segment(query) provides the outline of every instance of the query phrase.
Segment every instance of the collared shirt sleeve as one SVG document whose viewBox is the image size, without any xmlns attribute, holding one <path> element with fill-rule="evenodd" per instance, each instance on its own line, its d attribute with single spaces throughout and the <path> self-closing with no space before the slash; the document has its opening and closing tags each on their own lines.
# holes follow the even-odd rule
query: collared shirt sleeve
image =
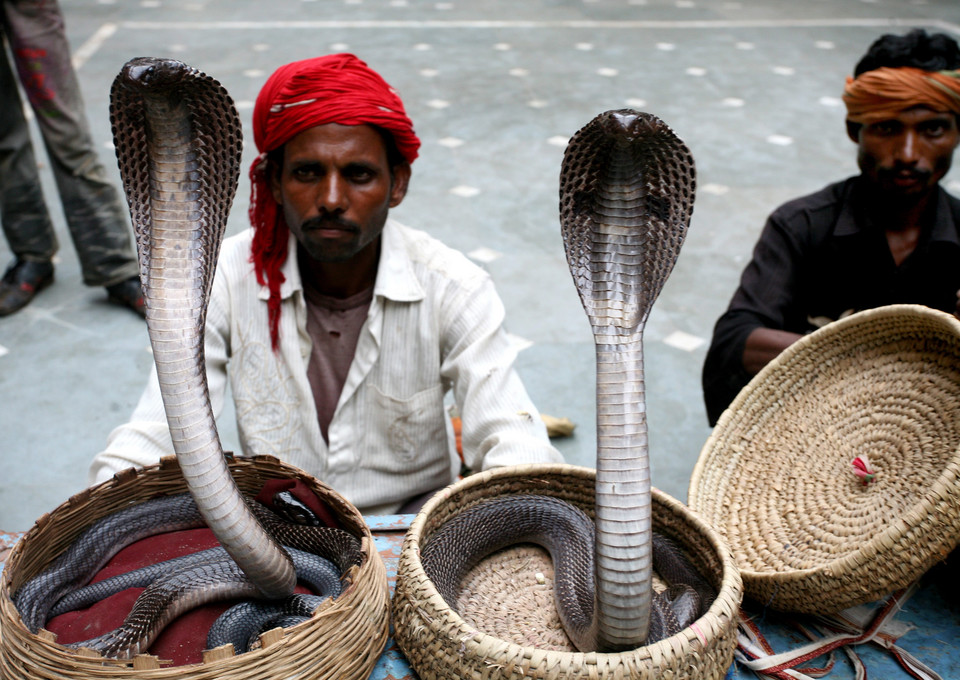
<svg viewBox="0 0 960 680">
<path fill-rule="evenodd" d="M 452 383 L 454 398 L 462 417 L 462 441 L 465 464 L 473 470 L 483 470 L 499 466 L 527 463 L 548 463 L 563 462 L 562 455 L 550 444 L 543 421 L 523 385 L 514 367 L 516 352 L 503 327 L 504 307 L 489 277 L 484 277 L 476 289 L 461 291 L 444 305 L 441 374 Z"/>
</svg>

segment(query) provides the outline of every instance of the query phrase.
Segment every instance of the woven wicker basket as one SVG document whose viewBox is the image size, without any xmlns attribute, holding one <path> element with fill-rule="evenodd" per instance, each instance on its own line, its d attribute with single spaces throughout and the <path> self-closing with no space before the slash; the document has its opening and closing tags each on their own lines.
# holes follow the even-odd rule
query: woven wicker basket
<svg viewBox="0 0 960 680">
<path fill-rule="evenodd" d="M 127 662 L 85 657 L 48 639 L 49 633 L 32 634 L 23 625 L 10 597 L 20 585 L 41 571 L 92 522 L 131 503 L 157 496 L 183 492 L 187 490 L 175 458 L 168 458 L 144 470 L 125 470 L 113 479 L 80 493 L 39 519 L 15 546 L 3 571 L 0 586 L 0 676 L 6 680 L 129 678 L 146 679 L 177 678 L 192 680 L 242 680 L 288 678 L 368 678 L 385 645 L 389 626 L 389 592 L 385 567 L 359 511 L 335 492 L 307 474 L 274 458 L 262 457 L 230 460 L 230 468 L 241 490 L 254 495 L 267 479 L 299 479 L 332 508 L 345 529 L 361 537 L 366 557 L 352 585 L 342 595 L 320 607 L 311 619 L 292 628 L 267 632 L 261 639 L 264 647 L 243 654 L 221 658 L 220 649 L 206 655 L 202 664 L 161 668 L 155 656 L 143 655 Z"/>
<path fill-rule="evenodd" d="M 740 568 L 746 594 L 766 606 L 785 611 L 828 613 L 875 600 L 914 581 L 960 541 L 960 321 L 950 315 L 915 305 L 896 305 L 862 312 L 830 324 L 796 342 L 751 380 L 721 417 L 703 449 L 690 480 L 689 503 L 728 542 Z M 876 475 L 867 483 L 853 472 L 852 460 L 865 455 Z"/>
<path fill-rule="evenodd" d="M 393 603 L 394 637 L 417 674 L 425 680 L 443 679 L 518 678 L 564 679 L 583 678 L 723 678 L 731 664 L 736 643 L 737 618 L 741 597 L 741 582 L 729 550 L 708 526 L 680 503 L 656 490 L 653 494 L 653 521 L 655 530 L 678 541 L 704 575 L 713 581 L 719 593 L 711 609 L 692 626 L 669 638 L 629 652 L 611 654 L 558 651 L 517 644 L 476 629 L 448 607 L 424 572 L 419 557 L 419 547 L 439 526 L 477 502 L 498 495 L 536 492 L 564 498 L 593 515 L 595 471 L 568 465 L 525 465 L 497 469 L 468 477 L 436 495 L 416 517 L 405 538 L 399 562 Z M 516 609 L 519 603 L 511 601 L 509 607 Z"/>
</svg>

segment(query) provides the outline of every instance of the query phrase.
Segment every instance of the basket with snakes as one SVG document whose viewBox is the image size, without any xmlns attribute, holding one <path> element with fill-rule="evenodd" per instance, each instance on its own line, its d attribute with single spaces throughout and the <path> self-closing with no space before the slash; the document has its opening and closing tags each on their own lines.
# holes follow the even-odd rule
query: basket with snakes
<svg viewBox="0 0 960 680">
<path fill-rule="evenodd" d="M 281 677 L 322 678 L 368 678 L 387 640 L 389 620 L 389 596 L 384 563 L 374 548 L 373 538 L 356 509 L 328 487 L 303 472 L 272 457 L 230 459 L 229 468 L 242 493 L 253 496 L 269 481 L 298 482 L 330 510 L 343 529 L 360 538 L 363 559 L 350 576 L 350 583 L 339 596 L 320 605 L 308 621 L 286 628 L 273 628 L 262 634 L 258 648 L 236 656 L 229 647 L 207 650 L 200 662 L 182 666 L 169 666 L 169 660 L 147 653 L 123 660 L 107 659 L 92 651 L 61 646 L 45 628 L 33 633 L 25 626 L 11 596 L 53 562 L 95 521 L 148 500 L 182 495 L 186 490 L 180 467 L 172 457 L 142 470 L 130 469 L 97 486 L 83 491 L 39 519 L 14 547 L 2 573 L 0 585 L 0 675 L 7 680 L 35 680 L 39 678 L 84 679 L 125 677 L 149 680 L 164 678 L 205 679 L 271 679 Z"/>
<path fill-rule="evenodd" d="M 917 305 L 894 305 L 856 313 L 823 327 L 797 341 L 753 378 L 722 416 L 704 446 L 690 481 L 689 503 L 730 545 L 742 574 L 746 594 L 763 605 L 784 611 L 826 614 L 879 599 L 912 583 L 960 542 L 960 321 L 951 315 Z"/>
<path fill-rule="evenodd" d="M 732 664 L 742 584 L 726 549 L 710 528 L 681 504 L 650 487 L 642 350 L 644 326 L 651 308 L 675 262 L 689 223 L 695 184 L 693 160 L 685 145 L 659 117 L 630 110 L 603 112 L 576 133 L 567 146 L 560 175 L 561 232 L 570 269 L 593 332 L 596 347 L 597 470 L 567 467 L 511 467 L 470 477 L 437 495 L 418 515 L 405 540 L 399 564 L 393 606 L 395 639 L 421 678 L 612 678 L 633 677 L 722 678 Z M 552 570 L 552 600 L 532 599 L 528 588 L 508 596 L 510 581 L 536 576 L 536 586 Z M 525 551 L 530 542 L 544 548 L 551 557 Z M 664 589 L 654 587 L 654 571 L 668 582 Z"/>
<path fill-rule="evenodd" d="M 553 592 L 560 577 L 547 552 L 535 545 L 520 545 L 492 555 L 473 567 L 462 580 L 463 588 L 452 608 L 425 571 L 419 554 L 439 530 L 491 498 L 522 498 L 530 494 L 543 495 L 569 502 L 593 518 L 595 470 L 573 465 L 529 465 L 500 468 L 470 476 L 436 495 L 416 517 L 404 540 L 393 601 L 394 636 L 420 678 L 656 678 L 724 678 L 732 662 L 741 584 L 732 556 L 717 534 L 684 505 L 658 490 L 652 490 L 652 514 L 654 531 L 678 545 L 699 572 L 706 577 L 717 594 L 707 611 L 683 630 L 657 642 L 619 653 L 580 652 L 571 644 L 559 620 Z"/>
<path fill-rule="evenodd" d="M 178 61 L 142 57 L 126 63 L 111 88 L 111 120 L 121 175 L 136 235 L 146 310 L 146 322 L 176 460 L 140 472 L 128 471 L 75 497 L 38 521 L 12 552 L 0 585 L 0 668 L 5 679 L 126 677 L 263 678 L 367 678 L 380 655 L 388 635 L 389 601 L 385 567 L 357 510 L 333 491 L 297 469 L 268 458 L 232 460 L 223 453 L 210 401 L 203 350 L 206 314 L 217 257 L 239 177 L 242 129 L 233 101 L 216 80 Z M 239 603 L 218 617 L 205 640 L 211 652 L 197 661 L 162 659 L 146 653 L 197 604 L 252 596 L 258 604 Z M 114 579 L 100 570 L 122 556 L 127 545 L 138 556 L 145 541 L 198 526 L 215 538 L 208 551 L 174 549 L 176 560 L 144 565 Z M 59 608 L 83 603 L 108 586 L 124 588 L 121 592 L 106 591 L 111 600 L 134 588 L 143 589 L 116 627 L 103 625 L 113 611 L 85 619 L 75 640 L 61 629 L 56 642 L 51 637 Z M 294 487 L 280 490 L 271 480 L 293 481 Z M 313 586 L 314 594 L 295 592 L 305 581 Z"/>
</svg>

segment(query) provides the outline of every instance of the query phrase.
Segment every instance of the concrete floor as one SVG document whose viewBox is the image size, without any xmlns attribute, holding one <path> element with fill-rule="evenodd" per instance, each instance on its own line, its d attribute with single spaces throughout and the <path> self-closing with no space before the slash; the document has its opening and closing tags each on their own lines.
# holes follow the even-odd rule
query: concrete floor
<svg viewBox="0 0 960 680">
<path fill-rule="evenodd" d="M 688 478 L 708 433 L 698 377 L 712 326 L 728 301 L 765 217 L 779 203 L 855 172 L 854 146 L 845 138 L 840 94 L 846 74 L 876 36 L 919 26 L 960 37 L 960 4 L 955 0 L 741 0 L 462 0 L 448 3 L 413 0 L 142 0 L 61 0 L 94 133 L 109 171 L 117 178 L 107 115 L 109 85 L 124 62 L 135 56 L 173 56 L 209 73 L 227 86 L 247 122 L 257 93 L 270 71 L 288 61 L 334 51 L 354 51 L 397 87 L 424 143 L 409 195 L 395 215 L 466 252 L 490 271 L 507 306 L 509 330 L 528 345 L 519 358 L 519 370 L 541 411 L 576 422 L 575 436 L 555 442 L 570 463 L 593 465 L 595 441 L 593 340 L 565 261 L 558 225 L 557 178 L 566 139 L 604 109 L 634 107 L 659 115 L 686 141 L 698 162 L 699 188 L 693 221 L 679 261 L 651 315 L 645 335 L 649 421 L 654 484 L 684 500 Z M 22 312 L 0 320 L 0 530 L 19 531 L 86 485 L 86 467 L 113 427 L 129 417 L 152 362 L 144 323 L 132 313 L 107 304 L 103 290 L 84 288 L 61 214 L 54 213 L 61 243 L 55 283 Z M 245 229 L 249 184 L 243 177 L 228 231 Z M 232 413 L 220 422 L 225 446 L 236 449 Z M 48 168 L 42 170 L 50 203 L 57 205 Z M 960 194 L 960 172 L 954 171 L 944 183 Z M 12 259 L 5 243 L 0 242 L 0 267 Z M 254 156 L 248 142 L 245 166 Z"/>
</svg>

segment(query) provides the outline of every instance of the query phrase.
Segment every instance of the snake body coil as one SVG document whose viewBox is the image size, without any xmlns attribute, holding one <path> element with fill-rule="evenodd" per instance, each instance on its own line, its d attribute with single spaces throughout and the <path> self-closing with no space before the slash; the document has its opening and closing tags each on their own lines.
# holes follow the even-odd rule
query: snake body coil
<svg viewBox="0 0 960 680">
<path fill-rule="evenodd" d="M 51 616 L 84 607 L 130 587 L 146 587 L 119 629 L 68 646 L 87 647 L 113 658 L 129 658 L 146 651 L 163 628 L 179 614 L 201 605 L 232 598 L 258 598 L 258 602 L 247 609 L 247 619 L 273 621 L 278 617 L 270 614 L 270 605 L 261 605 L 259 591 L 221 546 L 159 563 L 83 587 L 118 550 L 144 537 L 203 526 L 203 520 L 190 494 L 180 494 L 147 500 L 104 517 L 90 526 L 52 566 L 17 590 L 13 599 L 26 626 L 36 633 Z M 289 517 L 281 517 L 255 502 L 249 504 L 259 523 L 291 554 L 298 580 L 312 587 L 317 595 L 335 597 L 341 591 L 341 579 L 347 584 L 364 558 L 359 539 L 341 529 L 290 521 Z M 244 630 L 232 630 L 233 623 L 220 624 L 220 637 L 237 638 Z"/>
<path fill-rule="evenodd" d="M 560 175 L 560 223 L 568 264 L 593 332 L 596 349 L 597 439 L 596 536 L 598 648 L 615 650 L 632 649 L 646 642 L 652 593 L 652 519 L 643 353 L 643 334 L 647 317 L 677 259 L 689 225 L 694 198 L 695 174 L 692 154 L 670 128 L 654 115 L 628 110 L 601 113 L 574 135 L 566 149 Z"/>
<path fill-rule="evenodd" d="M 129 657 L 143 650 L 176 612 L 231 592 L 271 599 L 283 599 L 292 594 L 298 578 L 291 558 L 279 543 L 321 554 L 329 547 L 342 572 L 361 561 L 359 539 L 339 530 L 312 529 L 308 538 L 299 530 L 291 532 L 245 500 L 229 472 L 210 403 L 203 350 L 205 319 L 219 250 L 239 177 L 243 132 L 237 111 L 225 89 L 216 80 L 176 60 L 141 58 L 126 63 L 111 87 L 111 122 L 119 167 L 136 237 L 146 309 L 146 320 L 167 420 L 177 458 L 195 507 L 187 525 L 163 525 L 153 500 L 129 511 L 138 518 L 132 527 L 115 520 L 103 522 L 92 532 L 94 543 L 80 541 L 49 570 L 20 589 L 13 598 L 27 626 L 34 632 L 46 622 L 47 611 L 60 597 L 85 584 L 112 554 L 138 538 L 186 526 L 208 525 L 232 560 L 201 562 L 188 574 L 167 578 L 164 585 L 150 585 L 122 628 L 87 644 L 110 656 Z"/>
<path fill-rule="evenodd" d="M 656 548 L 653 535 L 643 363 L 643 330 L 651 308 L 678 257 L 691 217 L 695 182 L 693 158 L 686 146 L 660 118 L 636 111 L 622 110 L 601 113 L 575 134 L 566 148 L 560 176 L 560 229 L 570 270 L 593 331 L 596 350 L 597 396 L 597 456 L 595 520 L 592 548 L 583 548 L 592 554 L 594 568 L 586 571 L 555 564 L 559 610 L 570 640 L 582 651 L 618 651 L 632 649 L 676 630 L 668 621 L 682 603 L 668 604 L 652 590 L 652 574 Z M 433 536 L 423 549 L 423 567 L 430 580 L 447 578 L 438 563 L 450 547 L 430 553 Z M 459 550 L 469 552 L 482 529 L 476 524 L 460 527 Z M 555 529 L 549 521 L 537 530 L 537 542 L 563 543 L 565 539 L 547 535 Z M 509 528 L 523 522 L 501 517 L 498 527 L 521 541 Z M 443 593 L 448 605 L 454 606 L 458 582 Z M 542 499 L 528 499 L 517 504 L 526 515 L 534 511 L 524 505 L 545 503 Z M 560 555 L 554 554 L 555 563 L 571 550 L 565 544 Z M 470 562 L 484 556 L 471 554 Z"/>
<path fill-rule="evenodd" d="M 238 114 L 226 91 L 212 78 L 175 60 L 137 59 L 126 63 L 111 88 L 111 118 L 121 177 L 131 212 L 139 252 L 148 330 L 174 448 L 187 485 L 203 517 L 222 545 L 267 598 L 290 596 L 296 583 L 293 565 L 280 546 L 257 524 L 230 475 L 218 436 L 207 387 L 203 348 L 206 312 L 217 259 L 239 175 L 242 132 Z"/>
<path fill-rule="evenodd" d="M 538 544 L 549 552 L 555 571 L 554 595 L 562 625 L 572 644 L 581 651 L 591 651 L 596 644 L 593 579 L 594 569 L 594 522 L 588 515 L 567 501 L 544 495 L 518 494 L 487 499 L 463 511 L 442 525 L 425 544 L 421 552 L 421 561 L 424 569 L 447 604 L 456 612 L 461 583 L 468 571 L 489 555 L 503 548 L 520 543 Z M 654 595 L 648 643 L 674 634 L 703 614 L 715 598 L 715 591 L 687 561 L 678 548 L 670 540 L 653 533 L 654 567 L 671 586 L 667 591 Z"/>
<path fill-rule="evenodd" d="M 199 563 L 222 562 L 228 564 L 231 559 L 222 547 L 214 547 L 206 550 L 157 563 L 101 580 L 74 591 L 58 600 L 49 613 L 49 618 L 87 607 L 128 588 L 145 588 L 164 576 L 187 569 Z M 316 561 L 312 560 L 316 555 L 284 546 L 286 551 L 291 555 L 298 577 L 298 581 L 307 583 L 320 595 L 335 597 L 340 591 L 340 573 L 330 561 L 318 557 Z"/>
<path fill-rule="evenodd" d="M 12 597 L 25 626 L 34 633 L 46 623 L 50 610 L 54 604 L 86 583 L 120 550 L 138 540 L 164 532 L 203 526 L 202 519 L 192 499 L 187 494 L 171 498 L 151 499 L 124 509 L 115 521 L 98 522 L 90 527 L 61 555 L 43 572 L 20 587 Z"/>
</svg>

